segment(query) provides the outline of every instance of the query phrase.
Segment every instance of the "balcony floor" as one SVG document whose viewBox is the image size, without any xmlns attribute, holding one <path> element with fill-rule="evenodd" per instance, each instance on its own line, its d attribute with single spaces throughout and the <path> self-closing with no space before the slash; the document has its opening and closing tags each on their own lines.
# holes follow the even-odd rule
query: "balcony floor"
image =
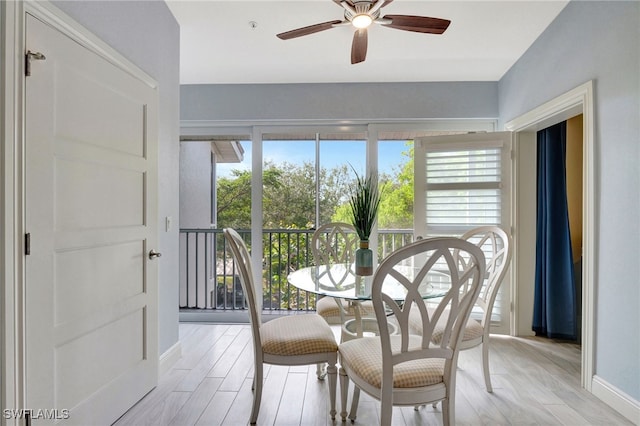
<svg viewBox="0 0 640 426">
<path fill-rule="evenodd" d="M 580 387 L 580 349 L 578 345 L 537 338 L 518 338 L 492 336 L 490 360 L 492 369 L 493 395 L 485 392 L 481 369 L 480 347 L 465 351 L 460 354 L 456 394 L 456 425 L 532 424 L 545 425 L 633 425 L 629 421 Z M 183 323 L 179 325 L 183 357 L 161 378 L 158 386 L 119 420 L 114 425 L 226 425 L 235 426 L 247 424 L 252 402 L 251 386 L 253 374 L 253 364 L 249 324 L 207 324 Z M 295 367 L 265 366 L 265 382 L 258 425 L 334 425 L 328 416 L 329 407 L 326 381 L 318 381 L 315 376 L 315 366 Z M 429 405 L 417 411 L 410 407 L 394 407 L 393 425 L 442 425 L 440 405 L 435 409 Z M 379 424 L 379 403 L 362 392 L 356 425 Z"/>
</svg>

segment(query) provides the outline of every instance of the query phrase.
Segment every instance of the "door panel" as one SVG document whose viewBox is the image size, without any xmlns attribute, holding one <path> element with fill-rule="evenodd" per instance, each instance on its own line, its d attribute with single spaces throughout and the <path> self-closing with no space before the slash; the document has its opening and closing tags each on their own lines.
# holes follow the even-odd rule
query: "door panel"
<svg viewBox="0 0 640 426">
<path fill-rule="evenodd" d="M 144 293 L 143 281 L 144 277 L 144 259 L 140 255 L 144 249 L 144 245 L 138 241 L 134 241 L 95 247 L 60 251 L 55 254 L 54 268 L 56 285 L 54 307 L 54 319 L 56 325 L 82 319 L 93 312 L 101 310 L 117 303 L 124 298 L 127 299 Z M 78 268 L 77 265 L 92 265 L 92 268 Z M 120 265 L 113 269 L 114 264 Z"/>
<path fill-rule="evenodd" d="M 72 141 L 82 141 L 103 149 L 107 151 L 118 151 L 129 154 L 140 159 L 144 158 L 144 117 L 140 113 L 140 102 L 118 88 L 106 84 L 98 79 L 105 77 L 99 73 L 88 75 L 84 74 L 68 64 L 61 64 L 56 70 L 55 80 L 59 93 L 74 93 L 85 98 L 92 98 L 95 102 L 88 108 L 84 102 L 79 102 L 71 96 L 57 96 L 55 100 L 55 108 L 59 112 L 57 133 L 64 139 Z"/>
<path fill-rule="evenodd" d="M 71 159 L 55 157 L 54 164 L 56 182 L 55 229 L 64 232 L 103 228 L 106 222 L 111 227 L 144 226 L 144 209 L 145 173 L 140 170 L 123 169 L 119 164 L 102 164 L 93 162 L 87 159 L 94 158 L 100 158 L 88 155 L 84 158 Z M 86 200 L 93 200 L 90 204 L 85 203 Z"/>
<path fill-rule="evenodd" d="M 157 341 L 157 261 L 148 259 L 149 250 L 157 248 L 157 187 L 156 124 L 157 94 L 155 90 L 36 18 L 27 15 L 27 49 L 45 54 L 46 60 L 32 62 L 31 75 L 26 78 L 25 91 L 25 226 L 31 237 L 31 254 L 25 257 L 26 305 L 26 406 L 33 409 L 69 409 L 69 419 L 62 419 L 65 424 L 111 424 L 156 385 L 158 356 Z"/>
</svg>

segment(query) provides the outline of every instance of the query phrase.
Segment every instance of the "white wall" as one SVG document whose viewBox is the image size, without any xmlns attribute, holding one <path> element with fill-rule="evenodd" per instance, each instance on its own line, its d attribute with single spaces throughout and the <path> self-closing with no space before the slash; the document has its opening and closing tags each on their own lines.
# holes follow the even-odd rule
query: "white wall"
<svg viewBox="0 0 640 426">
<path fill-rule="evenodd" d="M 596 203 L 596 305 L 595 374 L 636 400 L 640 400 L 640 265 L 638 253 L 640 239 L 640 2 L 605 1 L 601 2 L 571 1 L 549 27 L 499 82 L 499 100 L 500 122 L 504 123 L 589 80 L 595 80 L 595 97 Z"/>
<path fill-rule="evenodd" d="M 53 0 L 54 4 L 153 77 L 159 83 L 159 144 L 158 148 L 159 192 L 158 218 L 159 228 L 159 250 L 162 254 L 159 264 L 159 353 L 163 353 L 178 341 L 178 272 L 179 174 L 179 27 L 172 14 L 163 1 L 57 1 Z M 172 217 L 173 227 L 169 232 L 165 232 L 164 223 L 167 216 Z"/>
</svg>

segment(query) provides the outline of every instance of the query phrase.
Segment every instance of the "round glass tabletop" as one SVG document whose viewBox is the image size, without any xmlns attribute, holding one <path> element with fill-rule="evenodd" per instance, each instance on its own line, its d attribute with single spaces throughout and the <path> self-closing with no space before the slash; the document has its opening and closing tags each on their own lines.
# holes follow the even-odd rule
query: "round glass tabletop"
<svg viewBox="0 0 640 426">
<path fill-rule="evenodd" d="M 371 300 L 371 292 L 372 276 L 359 276 L 355 274 L 354 264 L 335 264 L 329 265 L 310 266 L 290 273 L 287 278 L 289 283 L 302 290 L 322 295 L 352 300 Z M 419 290 L 424 299 L 442 297 L 450 286 L 448 274 L 436 271 L 430 271 L 420 285 Z M 406 288 L 391 275 L 387 275 L 383 284 L 385 293 L 395 300 L 405 300 Z M 394 268 L 412 281 L 419 268 L 398 265 Z"/>
</svg>

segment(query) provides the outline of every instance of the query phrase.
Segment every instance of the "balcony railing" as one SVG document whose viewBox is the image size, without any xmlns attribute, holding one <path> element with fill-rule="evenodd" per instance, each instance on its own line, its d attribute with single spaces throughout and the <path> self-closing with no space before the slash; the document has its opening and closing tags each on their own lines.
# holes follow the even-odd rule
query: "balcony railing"
<svg viewBox="0 0 640 426">
<path fill-rule="evenodd" d="M 180 309 L 229 311 L 245 309 L 244 297 L 234 261 L 224 242 L 224 238 L 221 229 L 180 229 L 180 290 L 179 303 Z M 316 295 L 299 290 L 287 282 L 287 275 L 292 271 L 313 265 L 313 260 L 310 243 L 313 230 L 287 229 L 264 229 L 263 234 L 262 273 L 263 310 L 271 311 L 290 310 L 311 311 L 315 310 Z M 413 241 L 413 230 L 378 230 L 378 253 L 380 260 L 393 251 Z M 250 249 L 250 230 L 238 230 Z"/>
</svg>

